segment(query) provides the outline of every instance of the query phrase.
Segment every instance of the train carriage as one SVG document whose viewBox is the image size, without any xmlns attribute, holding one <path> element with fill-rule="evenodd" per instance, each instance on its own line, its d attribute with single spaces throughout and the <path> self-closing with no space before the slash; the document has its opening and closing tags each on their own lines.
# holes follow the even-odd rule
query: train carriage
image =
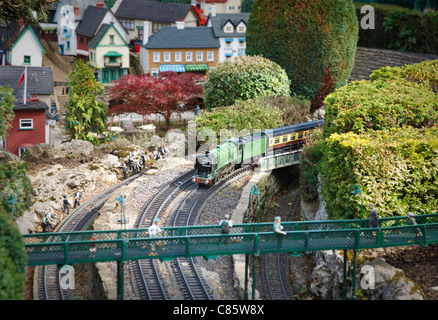
<svg viewBox="0 0 438 320">
<path fill-rule="evenodd" d="M 301 149 L 306 138 L 315 130 L 322 125 L 324 120 L 320 120 L 268 130 L 266 130 L 239 138 L 234 138 L 230 139 L 226 142 L 207 154 L 197 156 L 195 166 L 195 175 L 191 181 L 206 185 L 211 185 L 218 181 L 237 167 L 243 165 L 255 165 L 263 157 L 269 157 L 273 155 L 284 154 L 288 156 L 295 151 Z"/>
</svg>

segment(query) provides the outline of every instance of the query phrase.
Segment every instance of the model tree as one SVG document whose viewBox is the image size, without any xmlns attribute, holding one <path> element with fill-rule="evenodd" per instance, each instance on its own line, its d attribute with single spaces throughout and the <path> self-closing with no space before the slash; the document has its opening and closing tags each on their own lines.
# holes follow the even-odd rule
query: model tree
<svg viewBox="0 0 438 320">
<path fill-rule="evenodd" d="M 168 126 L 170 125 L 170 120 L 173 114 L 179 114 L 183 112 L 180 106 L 196 96 L 202 96 L 203 92 L 203 87 L 195 83 L 203 76 L 197 74 L 189 73 L 185 73 L 179 74 L 173 71 L 161 72 L 157 77 L 146 74 L 138 76 L 127 75 L 115 81 L 115 85 L 111 90 L 112 96 L 117 105 L 108 111 L 110 115 L 116 115 L 131 112 L 135 112 L 144 116 L 155 114 L 159 114 L 163 116 Z"/>
<path fill-rule="evenodd" d="M 0 109 L 0 137 L 6 137 L 7 131 L 11 128 L 14 115 L 15 98 L 13 93 L 13 89 L 6 86 L 0 86 L 0 106 L 2 106 Z"/>
<path fill-rule="evenodd" d="M 57 0 L 13 0 L 11 1 L 1 1 L 0 22 L 9 21 L 17 21 L 23 19 L 26 24 L 32 24 L 36 26 L 38 19 L 45 21 L 47 19 L 47 15 L 46 10 L 47 6 L 53 4 L 57 2 Z M 35 11 L 37 15 L 36 19 L 33 15 Z"/>
<path fill-rule="evenodd" d="M 251 55 L 261 55 L 277 63 L 286 70 L 288 76 L 291 81 L 291 92 L 309 98 L 312 102 L 312 112 L 323 104 L 325 96 L 335 89 L 345 84 L 349 77 L 353 66 L 358 35 L 358 22 L 352 0 L 255 0 L 251 10 L 246 36 L 247 40 L 246 54 Z"/>
<path fill-rule="evenodd" d="M 80 139 L 92 142 L 95 144 L 99 142 L 96 137 L 106 131 L 107 108 L 103 103 L 96 98 L 103 93 L 104 89 L 103 85 L 96 80 L 95 74 L 96 68 L 90 66 L 89 62 L 85 64 L 81 59 L 77 59 L 74 69 L 68 76 L 68 84 L 71 88 L 69 95 L 70 99 L 66 107 L 67 111 L 66 120 L 66 130 L 72 139 Z"/>
<path fill-rule="evenodd" d="M 17 227 L 8 216 L 6 211 L 1 204 L 0 207 L 0 300 L 16 300 L 23 299 L 25 278 L 26 256 L 24 250 L 24 243 Z"/>
</svg>

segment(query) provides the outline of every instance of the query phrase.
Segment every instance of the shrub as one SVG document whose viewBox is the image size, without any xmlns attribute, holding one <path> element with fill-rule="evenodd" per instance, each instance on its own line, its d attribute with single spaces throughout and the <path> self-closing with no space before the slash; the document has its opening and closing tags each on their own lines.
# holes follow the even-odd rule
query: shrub
<svg viewBox="0 0 438 320">
<path fill-rule="evenodd" d="M 318 197 L 318 184 L 319 186 L 318 176 L 320 169 L 319 169 L 324 152 L 322 133 L 322 130 L 318 129 L 312 133 L 312 135 L 307 140 L 302 152 L 300 156 L 300 187 L 302 198 L 306 201 L 315 201 Z"/>
<path fill-rule="evenodd" d="M 24 293 L 26 258 L 24 250 L 24 243 L 16 225 L 8 218 L 3 207 L 0 204 L 0 300 L 14 300 L 23 299 Z"/>
<path fill-rule="evenodd" d="M 349 77 L 353 66 L 358 36 L 358 23 L 354 6 L 351 0 L 256 0 L 252 6 L 246 35 L 247 39 L 246 54 L 251 55 L 261 55 L 277 63 L 286 70 L 288 76 L 291 81 L 291 92 L 308 97 L 312 102 L 312 111 L 321 106 L 326 95 L 345 84 Z"/>
<path fill-rule="evenodd" d="M 290 82 L 284 70 L 279 65 L 260 56 L 251 57 L 249 56 L 241 56 L 231 60 L 227 60 L 219 64 L 217 68 L 210 71 L 208 79 L 204 86 L 205 104 L 208 109 L 223 106 L 230 106 L 238 100 L 246 100 L 259 97 L 280 95 L 289 96 L 290 90 Z"/>
<path fill-rule="evenodd" d="M 257 129 L 262 130 L 275 128 L 281 126 L 305 122 L 310 115 L 309 110 L 310 101 L 302 100 L 296 97 L 290 97 L 279 96 L 275 97 L 267 97 L 254 99 L 250 99 L 245 101 L 239 100 L 234 104 L 226 108 L 217 108 L 203 114 L 196 118 L 197 131 L 199 132 L 204 129 L 210 129 L 214 130 L 218 138 L 220 138 L 220 129 L 235 130 L 234 135 L 237 137 L 242 135 L 244 129 L 248 129 L 247 134 L 252 133 Z"/>
<path fill-rule="evenodd" d="M 11 161 L 6 163 L 0 164 L 0 204 L 7 206 L 6 202 L 12 194 L 16 200 L 15 209 L 15 216 L 20 216 L 25 211 L 31 207 L 33 203 L 33 191 L 29 177 L 27 176 L 28 166 L 27 162 L 15 161 Z"/>
<path fill-rule="evenodd" d="M 434 60 L 430 60 L 419 63 L 408 65 L 401 67 L 385 67 L 375 71 L 370 76 L 371 80 L 375 80 L 384 79 L 388 80 L 401 79 L 417 83 L 423 86 L 438 95 L 438 59 Z"/>
<path fill-rule="evenodd" d="M 410 125 L 419 128 L 426 126 L 430 126 L 437 122 L 438 118 L 438 100 L 436 96 L 433 92 L 429 91 L 422 85 L 401 79 L 394 79 L 389 81 L 379 79 L 374 81 L 355 81 L 327 96 L 325 100 L 325 115 L 324 134 L 326 138 L 333 133 L 343 133 L 351 131 L 358 133 L 364 132 L 370 129 L 376 130 L 387 129 L 404 125 Z"/>
<path fill-rule="evenodd" d="M 359 29 L 359 38 L 358 45 L 366 47 L 391 49 L 421 53 L 437 54 L 438 50 L 438 12 L 422 12 L 418 10 L 412 10 L 392 5 L 369 3 L 373 6 L 375 13 L 375 29 Z M 363 16 L 360 10 L 364 3 L 356 3 L 356 12 L 359 22 Z"/>
<path fill-rule="evenodd" d="M 402 215 L 410 211 L 422 214 L 435 212 L 438 205 L 438 153 L 438 125 L 431 128 L 419 129 L 408 127 L 396 128 L 388 130 L 370 131 L 360 135 L 351 132 L 342 134 L 334 134 L 326 139 L 324 157 L 321 166 L 321 173 L 323 184 L 322 192 L 327 204 L 326 209 L 331 218 L 345 218 L 347 203 L 347 198 L 354 185 L 358 185 L 362 190 L 364 206 L 364 211 L 363 219 L 369 216 L 368 204 L 373 202 L 377 205 L 380 217 Z M 360 210 L 361 198 L 351 196 L 350 201 L 350 211 L 356 219 Z"/>
</svg>

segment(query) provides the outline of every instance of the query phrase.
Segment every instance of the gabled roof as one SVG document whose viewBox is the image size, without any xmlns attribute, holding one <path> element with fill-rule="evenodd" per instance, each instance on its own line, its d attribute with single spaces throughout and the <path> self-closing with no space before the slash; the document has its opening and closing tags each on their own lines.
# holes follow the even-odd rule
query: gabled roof
<svg viewBox="0 0 438 320">
<path fill-rule="evenodd" d="M 223 14 L 217 14 L 213 18 L 210 13 L 207 19 L 207 25 L 211 23 L 216 37 L 233 37 L 244 36 L 244 33 L 240 33 L 236 31 L 236 27 L 243 21 L 247 26 L 249 18 L 249 13 L 235 13 L 229 14 L 225 13 Z M 229 22 L 235 27 L 233 33 L 225 33 L 223 30 L 224 25 Z"/>
<path fill-rule="evenodd" d="M 27 96 L 30 98 L 32 94 L 43 95 L 49 95 L 53 94 L 53 75 L 51 67 L 35 67 L 29 66 L 27 69 Z M 24 88 L 24 80 L 21 84 L 19 88 L 18 83 L 22 73 L 25 68 L 24 66 L 0 66 L 0 85 L 2 86 L 9 85 L 10 88 L 14 89 L 14 94 L 17 100 L 22 100 Z"/>
<path fill-rule="evenodd" d="M 175 27 L 164 27 L 149 37 L 148 41 L 144 47 L 148 49 L 159 49 L 182 48 L 219 48 L 220 46 L 219 40 L 214 36 L 212 27 L 186 27 L 183 29 L 178 29 Z"/>
<path fill-rule="evenodd" d="M 103 19 L 109 10 L 109 9 L 105 7 L 98 9 L 94 6 L 90 5 L 86 9 L 82 20 L 76 29 L 76 33 L 90 37 L 95 34 L 97 29 L 101 23 Z"/>
<path fill-rule="evenodd" d="M 55 20 L 57 18 L 56 17 L 62 6 L 69 6 L 73 7 L 78 6 L 79 8 L 79 16 L 74 15 L 74 12 L 72 12 L 75 21 L 80 21 L 83 19 L 85 11 L 86 8 L 91 5 L 96 5 L 97 1 L 98 0 L 61 0 L 63 1 L 59 1 L 54 17 Z M 105 3 L 103 8 L 100 9 L 106 8 Z"/>
<path fill-rule="evenodd" d="M 114 29 L 119 36 L 124 42 L 127 46 L 128 45 L 125 40 L 120 34 L 115 26 L 111 23 L 112 24 L 102 24 L 101 26 L 94 37 L 92 38 L 88 44 L 88 48 L 91 49 L 95 49 L 99 44 L 101 40 L 105 35 L 108 31 L 110 28 Z"/>
<path fill-rule="evenodd" d="M 144 20 L 173 23 L 179 20 L 184 20 L 187 14 L 191 9 L 190 4 L 172 3 L 137 0 L 123 0 L 115 14 L 119 18 L 127 18 L 137 20 Z"/>
<path fill-rule="evenodd" d="M 14 22 L 10 22 L 7 26 L 0 27 L 0 49 L 9 50 L 14 47 L 21 37 L 28 31 L 32 34 L 43 53 L 46 53 L 37 35 L 39 34 L 39 30 L 37 27 L 33 27 L 24 25 L 20 27 L 18 23 Z"/>
</svg>

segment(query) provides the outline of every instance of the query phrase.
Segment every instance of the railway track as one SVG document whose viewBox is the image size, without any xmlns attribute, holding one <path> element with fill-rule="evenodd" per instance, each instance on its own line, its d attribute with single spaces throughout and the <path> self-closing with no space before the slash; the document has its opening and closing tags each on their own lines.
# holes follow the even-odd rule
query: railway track
<svg viewBox="0 0 438 320">
<path fill-rule="evenodd" d="M 236 179 L 242 174 L 246 172 L 249 168 L 243 168 L 236 171 L 225 178 L 210 188 L 201 187 L 192 183 L 191 178 L 193 175 L 193 170 L 171 182 L 145 204 L 136 222 L 135 227 L 145 228 L 150 226 L 155 217 L 161 218 L 165 215 L 169 215 L 166 221 L 166 226 L 185 226 L 195 224 L 204 206 L 206 201 L 227 184 Z M 178 258 L 173 261 L 172 266 L 174 277 L 182 291 L 184 299 L 193 300 L 208 300 L 212 299 L 212 290 L 208 287 L 207 282 L 202 275 L 199 258 L 190 259 Z M 141 299 L 154 300 L 162 300 L 169 299 L 168 291 L 163 283 L 163 277 L 157 260 L 145 259 L 147 260 L 134 261 L 130 262 L 130 266 L 133 276 L 133 284 L 136 292 Z"/>
<path fill-rule="evenodd" d="M 290 283 L 289 262 L 289 257 L 288 253 L 273 253 L 261 255 L 261 278 L 261 284 L 265 299 L 272 300 L 291 300 L 295 299 L 293 290 Z M 300 194 L 296 191 L 297 181 L 293 181 L 287 193 L 282 200 L 276 215 L 281 216 L 282 221 L 289 221 L 298 207 L 300 199 Z M 288 204 L 289 208 L 285 205 Z"/>
<path fill-rule="evenodd" d="M 169 299 L 169 294 L 167 289 L 163 282 L 163 276 L 157 259 L 145 259 L 143 260 L 131 261 L 129 264 L 131 271 L 133 282 L 133 286 L 138 297 L 143 300 L 165 300 Z M 143 206 L 139 215 L 134 225 L 134 228 L 146 228 L 150 226 L 155 217 L 161 217 L 167 208 L 176 197 L 191 184 L 191 179 L 194 173 L 194 169 L 178 177 L 169 183 L 154 196 Z"/>
<path fill-rule="evenodd" d="M 71 212 L 69 216 L 60 223 L 56 229 L 56 232 L 65 232 L 85 230 L 90 222 L 110 196 L 120 188 L 130 183 L 139 177 L 141 175 L 137 174 L 132 176 L 125 180 L 119 182 L 95 196 L 89 199 L 75 210 Z M 73 300 L 73 291 L 70 289 L 62 289 L 60 285 L 59 273 L 59 269 L 57 265 L 49 265 L 47 266 L 40 266 L 35 268 L 34 277 L 34 283 L 36 280 L 36 297 L 34 294 L 34 299 L 41 300 Z"/>
</svg>

